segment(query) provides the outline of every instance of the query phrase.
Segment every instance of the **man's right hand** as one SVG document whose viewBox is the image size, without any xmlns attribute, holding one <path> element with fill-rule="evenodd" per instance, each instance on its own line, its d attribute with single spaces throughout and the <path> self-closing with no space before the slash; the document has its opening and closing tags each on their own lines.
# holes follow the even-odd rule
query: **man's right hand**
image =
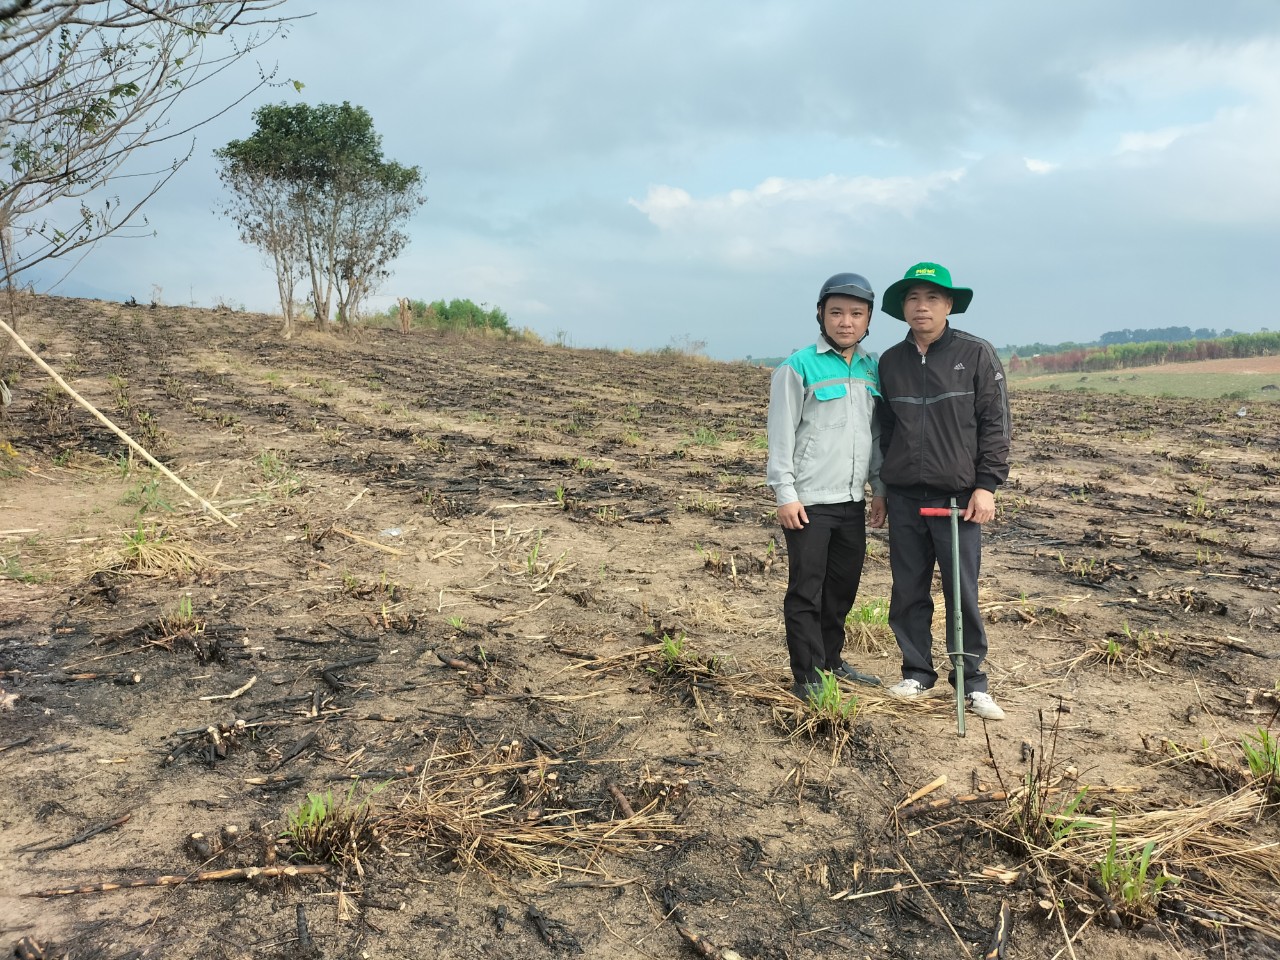
<svg viewBox="0 0 1280 960">
<path fill-rule="evenodd" d="M 808 522 L 807 514 L 802 503 L 797 501 L 781 505 L 777 509 L 777 513 L 780 524 L 784 529 L 795 530 L 801 530 Z"/>
</svg>

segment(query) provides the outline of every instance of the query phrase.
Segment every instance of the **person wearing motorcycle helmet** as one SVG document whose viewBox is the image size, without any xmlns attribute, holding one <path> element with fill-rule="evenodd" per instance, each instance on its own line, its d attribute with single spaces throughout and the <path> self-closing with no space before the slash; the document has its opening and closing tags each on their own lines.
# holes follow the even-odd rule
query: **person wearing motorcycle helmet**
<svg viewBox="0 0 1280 960">
<path fill-rule="evenodd" d="M 856 598 L 866 551 L 866 526 L 881 527 L 885 521 L 884 488 L 878 476 L 881 460 L 877 403 L 880 396 L 877 363 L 860 345 L 868 330 L 876 296 L 866 278 L 856 273 L 838 273 L 822 284 L 817 301 L 818 342 L 791 355 L 773 373 L 769 402 L 767 483 L 775 493 L 778 517 L 788 548 L 788 586 L 783 608 L 794 695 L 811 701 L 821 688 L 821 674 L 828 671 L 841 679 L 879 686 L 880 681 L 843 663 L 844 621 Z M 867 510 L 868 487 L 872 503 Z"/>
</svg>

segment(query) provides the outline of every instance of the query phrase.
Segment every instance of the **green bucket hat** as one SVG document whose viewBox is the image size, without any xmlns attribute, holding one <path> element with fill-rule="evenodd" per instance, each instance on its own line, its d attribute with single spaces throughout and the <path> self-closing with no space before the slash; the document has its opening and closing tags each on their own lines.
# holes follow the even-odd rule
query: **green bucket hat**
<svg viewBox="0 0 1280 960">
<path fill-rule="evenodd" d="M 903 312 L 903 302 L 907 289 L 917 283 L 926 282 L 946 290 L 953 298 L 952 314 L 964 313 L 973 298 L 973 290 L 954 286 L 949 270 L 940 264 L 931 262 L 922 262 L 914 265 L 907 270 L 903 278 L 889 286 L 882 298 L 882 311 L 900 320 L 905 320 Z"/>
</svg>

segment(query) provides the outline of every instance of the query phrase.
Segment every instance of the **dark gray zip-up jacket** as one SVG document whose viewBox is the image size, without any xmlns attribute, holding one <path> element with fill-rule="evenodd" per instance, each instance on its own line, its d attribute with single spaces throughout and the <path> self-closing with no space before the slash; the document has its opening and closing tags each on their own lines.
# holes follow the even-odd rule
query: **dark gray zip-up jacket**
<svg viewBox="0 0 1280 960">
<path fill-rule="evenodd" d="M 995 350 L 989 342 L 947 325 L 941 337 L 921 356 L 910 332 L 903 341 L 886 350 L 878 360 L 882 398 L 880 440 L 884 455 L 880 476 L 885 485 L 912 496 L 925 497 L 968 493 L 976 487 L 993 491 L 1006 480 L 1009 472 L 1010 418 L 1006 377 Z"/>
</svg>

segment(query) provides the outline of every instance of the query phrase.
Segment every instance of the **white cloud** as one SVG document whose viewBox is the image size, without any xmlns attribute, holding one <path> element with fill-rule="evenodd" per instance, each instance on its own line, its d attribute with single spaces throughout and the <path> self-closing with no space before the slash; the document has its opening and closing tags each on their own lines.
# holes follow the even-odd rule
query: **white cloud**
<svg viewBox="0 0 1280 960">
<path fill-rule="evenodd" d="M 1280 217 L 1280 186 L 1274 174 L 1280 163 L 1280 70 L 1280 37 L 1270 34 L 1234 42 L 1196 40 L 1148 46 L 1101 62 L 1087 75 L 1105 109 L 1105 118 L 1119 127 L 1111 154 L 1097 157 L 1093 169 L 1132 217 L 1152 222 L 1169 221 L 1273 228 Z"/>
<path fill-rule="evenodd" d="M 1209 91 L 1233 90 L 1250 98 L 1274 99 L 1280 92 L 1280 78 L 1273 66 L 1280 58 L 1280 37 L 1274 35 L 1258 37 L 1236 43 L 1193 41 L 1148 46 L 1101 62 L 1084 74 L 1097 91 L 1109 100 L 1122 91 L 1124 96 L 1147 102 Z"/>
<path fill-rule="evenodd" d="M 1025 166 L 1028 171 L 1034 174 L 1047 174 L 1059 168 L 1060 164 L 1053 162 L 1028 157 L 1024 157 L 1023 160 Z"/>
<path fill-rule="evenodd" d="M 629 199 L 629 204 L 641 212 L 666 235 L 695 242 L 726 260 L 740 262 L 783 253 L 807 257 L 841 248 L 851 225 L 864 224 L 873 216 L 890 215 L 908 217 L 942 191 L 961 181 L 966 171 L 953 169 L 920 176 L 877 177 L 828 175 L 810 179 L 769 177 L 750 189 L 736 189 L 698 199 L 682 188 L 666 185 L 652 186 L 643 200 Z"/>
<path fill-rule="evenodd" d="M 1157 152 L 1165 150 L 1177 141 L 1196 129 L 1195 127 L 1169 127 L 1160 130 L 1150 131 L 1130 132 L 1121 136 L 1116 152 L 1121 154 L 1128 153 L 1138 153 Z"/>
</svg>

